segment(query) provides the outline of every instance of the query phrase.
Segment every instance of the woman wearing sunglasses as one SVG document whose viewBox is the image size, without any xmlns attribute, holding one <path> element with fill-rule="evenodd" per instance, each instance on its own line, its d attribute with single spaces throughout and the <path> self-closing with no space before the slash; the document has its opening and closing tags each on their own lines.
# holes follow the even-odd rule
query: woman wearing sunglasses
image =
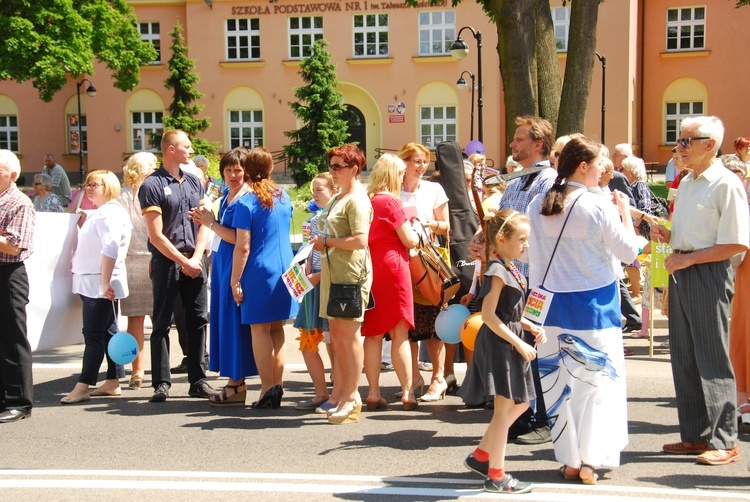
<svg viewBox="0 0 750 502">
<path fill-rule="evenodd" d="M 88 174 L 84 188 L 89 199 L 96 208 L 90 215 L 80 211 L 77 245 L 72 260 L 73 293 L 82 298 L 83 333 L 85 345 L 82 369 L 78 382 L 71 393 L 61 399 L 61 404 L 74 404 L 90 400 L 91 396 L 120 396 L 121 392 L 116 366 L 107 353 L 107 345 L 113 334 L 117 332 L 118 300 L 128 296 L 128 290 L 125 260 L 130 242 L 132 226 L 129 216 L 117 200 L 121 189 L 117 176 L 109 170 L 95 170 Z M 90 386 L 96 385 L 99 369 L 106 354 L 107 361 L 106 381 L 98 388 L 90 390 Z"/>
<path fill-rule="evenodd" d="M 333 389 L 329 400 L 318 409 L 329 411 L 329 422 L 339 424 L 359 421 L 362 404 L 361 396 L 358 391 L 359 379 L 362 372 L 364 356 L 360 330 L 364 317 L 364 307 L 368 304 L 372 280 L 372 263 L 367 247 L 369 231 L 373 212 L 369 197 L 359 179 L 360 174 L 366 165 L 365 154 L 354 145 L 345 145 L 328 151 L 329 170 L 335 185 L 340 186 L 340 192 L 329 201 L 318 220 L 320 235 L 310 239 L 315 251 L 321 252 L 321 284 L 320 316 L 328 318 L 331 338 L 336 363 L 333 368 Z M 361 280 L 362 315 L 357 318 L 342 318 L 328 316 L 327 309 L 331 283 L 355 283 Z"/>
</svg>

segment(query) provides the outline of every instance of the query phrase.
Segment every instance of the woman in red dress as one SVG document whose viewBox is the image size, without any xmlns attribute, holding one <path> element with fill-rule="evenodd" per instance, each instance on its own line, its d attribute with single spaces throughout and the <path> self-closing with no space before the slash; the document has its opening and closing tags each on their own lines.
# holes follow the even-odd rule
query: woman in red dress
<svg viewBox="0 0 750 502">
<path fill-rule="evenodd" d="M 376 306 L 366 312 L 361 332 L 364 337 L 364 366 L 369 385 L 369 394 L 366 400 L 367 409 L 371 411 L 386 407 L 388 403 L 382 396 L 379 384 L 383 338 L 385 333 L 390 333 L 392 362 L 403 391 L 402 401 L 404 410 L 412 410 L 417 404 L 412 392 L 411 351 L 407 332 L 414 327 L 413 297 L 409 265 L 408 249 L 414 248 L 419 241 L 406 217 L 400 198 L 401 182 L 406 167 L 403 161 L 395 155 L 383 154 L 373 168 L 368 193 L 372 201 L 373 215 L 368 241 L 373 267 L 372 295 Z"/>
</svg>

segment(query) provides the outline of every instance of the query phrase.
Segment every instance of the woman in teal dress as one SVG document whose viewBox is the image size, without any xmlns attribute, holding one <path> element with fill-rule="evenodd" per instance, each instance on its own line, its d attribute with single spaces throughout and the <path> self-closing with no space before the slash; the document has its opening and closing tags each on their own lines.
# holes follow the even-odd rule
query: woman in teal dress
<svg viewBox="0 0 750 502">
<path fill-rule="evenodd" d="M 262 148 L 255 148 L 248 153 L 244 164 L 248 179 L 249 193 L 238 201 L 234 222 L 237 229 L 237 238 L 229 284 L 236 303 L 240 306 L 242 323 L 250 325 L 252 336 L 252 346 L 261 382 L 261 391 L 259 400 L 253 403 L 253 408 L 279 408 L 283 392 L 283 375 L 285 359 L 283 324 L 285 320 L 297 316 L 298 304 L 291 297 L 282 279 L 283 272 L 290 266 L 293 254 L 289 237 L 292 215 L 292 207 L 289 197 L 276 187 L 270 176 L 273 169 L 273 159 L 270 152 Z"/>
<path fill-rule="evenodd" d="M 247 182 L 249 176 L 244 167 L 247 150 L 241 147 L 232 150 L 223 156 L 220 162 L 220 173 L 227 186 L 225 193 L 220 202 L 217 221 L 211 208 L 204 206 L 192 210 L 192 217 L 195 222 L 209 227 L 215 234 L 211 247 L 213 252 L 211 278 L 212 283 L 210 337 L 210 354 L 209 369 L 229 379 L 221 394 L 209 398 L 210 405 L 220 407 L 244 407 L 247 391 L 244 377 L 258 376 L 253 354 L 250 326 L 241 322 L 241 312 L 231 293 L 229 283 L 236 238 L 236 232 L 234 220 L 239 201 L 250 194 Z"/>
</svg>

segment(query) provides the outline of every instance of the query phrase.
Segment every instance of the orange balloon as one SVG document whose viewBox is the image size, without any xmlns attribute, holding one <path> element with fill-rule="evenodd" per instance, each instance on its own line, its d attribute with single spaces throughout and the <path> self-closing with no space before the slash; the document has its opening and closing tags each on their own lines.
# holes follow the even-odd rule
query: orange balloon
<svg viewBox="0 0 750 502">
<path fill-rule="evenodd" d="M 463 323 L 461 331 L 461 339 L 463 344 L 467 350 L 474 351 L 476 338 L 479 330 L 483 324 L 481 312 L 473 314 Z"/>
</svg>

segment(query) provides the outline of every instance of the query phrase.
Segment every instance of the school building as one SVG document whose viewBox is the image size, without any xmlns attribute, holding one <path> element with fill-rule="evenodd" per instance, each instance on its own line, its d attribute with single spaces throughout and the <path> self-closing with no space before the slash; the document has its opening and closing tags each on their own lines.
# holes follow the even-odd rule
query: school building
<svg viewBox="0 0 750 502">
<path fill-rule="evenodd" d="M 239 145 L 261 145 L 277 153 L 288 140 L 283 133 L 298 126 L 288 103 L 294 100 L 294 88 L 303 85 L 298 67 L 316 39 L 325 38 L 336 65 L 352 140 L 359 142 L 372 166 L 379 150 L 397 150 L 406 142 L 417 141 L 431 147 L 444 140 L 457 140 L 464 146 L 470 141 L 472 100 L 470 73 L 478 79 L 477 41 L 471 29 L 482 34 L 483 140 L 490 158 L 500 165 L 510 149 L 504 143 L 504 111 L 496 29 L 476 2 L 465 0 L 454 8 L 449 0 L 433 7 L 425 0 L 416 8 L 406 7 L 402 0 L 127 0 L 135 10 L 142 36 L 159 50 L 159 58 L 142 68 L 140 85 L 127 93 L 114 88 L 106 67 L 97 63 L 95 73 L 74 79 L 47 104 L 41 101 L 31 83 L 0 82 L 0 146 L 19 153 L 26 173 L 40 172 L 45 153 L 53 153 L 77 183 L 80 142 L 87 169 L 104 168 L 118 172 L 130 153 L 149 149 L 148 136 L 160 127 L 172 94 L 164 88 L 171 45 L 169 34 L 177 20 L 182 26 L 189 57 L 195 60 L 205 117 L 213 123 L 202 137 L 222 144 L 222 152 Z M 604 129 L 606 144 L 632 143 L 647 162 L 667 163 L 683 117 L 700 114 L 718 114 L 728 128 L 723 151 L 731 151 L 734 137 L 750 135 L 750 105 L 741 96 L 741 84 L 750 80 L 750 68 L 741 61 L 742 47 L 750 47 L 750 7 L 735 9 L 732 0 L 697 3 L 686 0 L 615 0 L 600 4 L 596 51 L 606 58 Z M 596 59 L 584 133 L 599 140 L 602 132 L 602 63 Z M 561 69 L 565 66 L 571 2 L 551 1 Z M 460 60 L 451 57 L 451 45 L 459 34 L 469 47 L 469 55 Z M 87 82 L 80 86 L 81 115 L 79 120 L 77 85 L 87 77 L 97 90 L 95 97 L 86 96 Z M 462 75 L 469 85 L 460 90 L 455 84 Z M 83 141 L 77 137 L 80 119 Z M 474 140 L 479 135 L 475 117 Z"/>
</svg>

